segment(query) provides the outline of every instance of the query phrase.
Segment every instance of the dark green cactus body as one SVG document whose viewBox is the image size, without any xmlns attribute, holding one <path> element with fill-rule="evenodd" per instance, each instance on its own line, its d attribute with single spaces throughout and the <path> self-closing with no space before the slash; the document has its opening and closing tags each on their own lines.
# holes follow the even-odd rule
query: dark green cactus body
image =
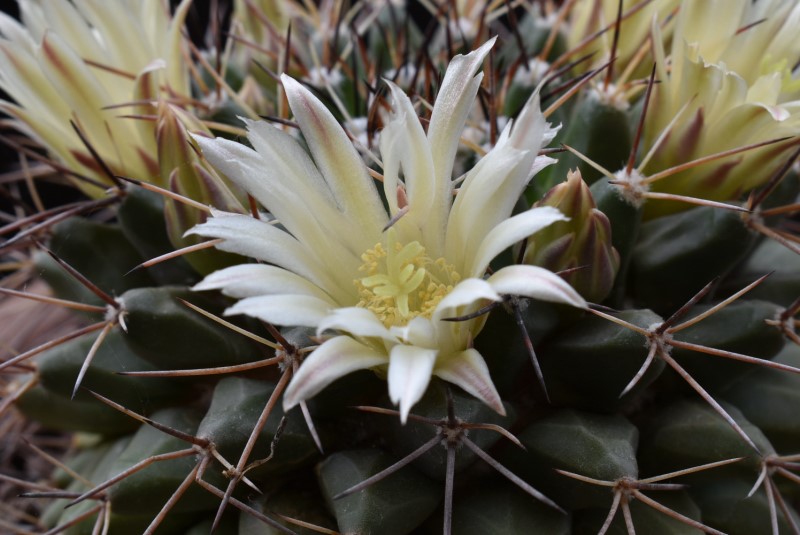
<svg viewBox="0 0 800 535">
<path fill-rule="evenodd" d="M 104 291 L 113 296 L 120 295 L 129 289 L 152 285 L 154 281 L 146 271 L 140 270 L 128 273 L 145 260 L 126 238 L 120 225 L 99 223 L 85 218 L 72 218 L 55 226 L 49 247 L 53 252 Z M 42 276 L 57 293 L 64 298 L 88 304 L 105 305 L 99 298 L 73 278 L 47 254 L 39 253 L 36 258 L 36 263 Z"/>
<path fill-rule="evenodd" d="M 397 473 L 362 492 L 336 500 L 333 497 L 369 477 L 388 467 L 395 459 L 378 450 L 354 450 L 341 452 L 330 456 L 318 466 L 317 470 L 321 488 L 326 501 L 336 517 L 339 529 L 346 533 L 383 533 L 397 535 L 408 533 L 421 524 L 437 506 L 442 498 L 440 486 L 408 466 Z"/>
<path fill-rule="evenodd" d="M 172 252 L 174 248 L 166 231 L 163 198 L 159 195 L 141 188 L 130 188 L 127 193 L 117 212 L 118 221 L 123 234 L 145 260 L 154 258 Z M 176 258 L 147 268 L 147 272 L 160 284 L 188 285 L 197 281 L 197 275 L 183 258 Z"/>
<path fill-rule="evenodd" d="M 740 409 L 745 416 L 762 430 L 780 454 L 790 454 L 800 449 L 800 420 L 796 417 L 800 408 L 800 375 L 788 373 L 778 370 L 757 368 L 740 377 L 722 391 L 723 397 Z M 788 345 L 774 358 L 775 362 L 800 368 L 800 346 Z"/>
<path fill-rule="evenodd" d="M 723 288 L 727 292 L 736 291 L 765 275 L 769 275 L 764 281 L 747 294 L 750 298 L 767 300 L 784 307 L 790 306 L 792 302 L 800 293 L 800 256 L 786 246 L 771 240 L 763 240 L 733 276 L 729 278 Z"/>
<path fill-rule="evenodd" d="M 112 331 L 97 351 L 81 384 L 83 388 L 76 392 L 75 400 L 102 405 L 84 389 L 87 389 L 107 397 L 111 397 L 131 410 L 142 413 L 149 413 L 158 408 L 187 401 L 193 390 L 192 386 L 184 380 L 172 380 L 164 378 L 143 378 L 121 375 L 117 372 L 134 371 L 150 371 L 156 368 L 131 350 L 125 340 L 125 335 L 118 331 Z M 52 349 L 39 358 L 39 377 L 43 387 L 59 396 L 70 397 L 79 373 L 97 336 L 94 332 Z"/>
<path fill-rule="evenodd" d="M 197 461 L 194 455 L 163 461 L 147 467 L 125 479 L 111 489 L 111 497 L 116 512 L 129 515 L 142 514 L 146 512 L 157 513 L 177 487 L 187 476 Z M 114 461 L 109 471 L 112 474 L 117 474 L 153 455 L 163 454 L 186 449 L 189 445 L 179 439 L 165 434 L 148 426 L 143 426 L 133 436 L 130 442 Z M 193 433 L 196 429 L 201 415 L 196 410 L 172 408 L 153 413 L 152 419 L 160 423 L 186 433 Z M 194 512 L 212 509 L 215 502 L 212 496 L 193 486 L 174 508 L 175 512 Z"/>
<path fill-rule="evenodd" d="M 441 436 L 441 429 L 426 423 L 410 422 L 404 425 L 392 419 L 388 426 L 387 438 L 392 446 L 392 450 L 401 457 L 411 453 L 437 436 Z M 464 422 L 492 424 L 507 428 L 514 420 L 514 411 L 510 406 L 506 409 L 508 413 L 507 417 L 502 417 L 483 404 L 473 398 L 464 396 L 459 393 L 454 393 L 454 412 L 457 419 Z M 433 448 L 414 462 L 414 466 L 421 472 L 432 479 L 441 481 L 445 480 L 446 449 L 443 444 Z M 415 408 L 415 414 L 436 420 L 443 421 L 448 417 L 441 402 L 444 396 L 443 389 L 433 387 Z M 467 437 L 480 447 L 487 450 L 502 440 L 502 436 L 489 430 L 475 429 L 467 431 Z M 460 447 L 455 458 L 455 472 L 458 474 L 477 461 L 476 455 L 468 448 Z"/>
<path fill-rule="evenodd" d="M 608 534 L 689 535 L 710 528 L 734 535 L 784 535 L 798 532 L 800 493 L 800 352 L 797 175 L 793 170 L 757 207 L 748 204 L 768 182 L 773 161 L 798 142 L 797 57 L 773 57 L 774 48 L 746 46 L 746 39 L 780 20 L 800 20 L 790 1 L 733 3 L 742 8 L 770 3 L 780 15 L 728 21 L 735 32 L 723 74 L 700 41 L 719 27 L 687 40 L 682 17 L 706 3 L 674 0 L 623 1 L 619 36 L 608 7 L 617 0 L 561 2 L 325 2 L 231 1 L 238 21 L 217 58 L 230 92 L 201 64 L 188 100 L 162 79 L 164 95 L 136 93 L 134 113 L 148 135 L 150 178 L 167 191 L 196 201 L 188 204 L 134 186 L 96 211 L 37 229 L 36 238 L 111 297 L 102 300 L 41 251 L 29 268 L 25 241 L 2 242 L 0 263 L 40 273 L 58 297 L 98 306 L 81 317 L 110 327 L 72 400 L 73 388 L 100 329 L 17 363 L 0 362 L 0 402 L 49 430 L 24 432 L 48 441 L 53 430 L 76 434 L 64 469 L 57 470 L 49 484 L 74 496 L 125 475 L 73 507 L 61 493 L 41 513 L 41 525 L 20 527 L 20 533 L 101 534 L 106 510 L 110 535 L 142 534 L 165 506 L 169 509 L 155 535 L 254 535 L 340 533 L 347 535 L 559 535 Z M 234 241 L 254 216 L 262 220 L 238 250 L 258 256 L 250 260 L 209 247 L 147 268 L 132 269 L 145 261 L 203 241 L 203 223 L 235 212 L 222 240 Z M 500 35 L 479 79 L 466 76 L 461 56 L 457 83 L 444 95 L 447 61 L 495 33 Z M 464 341 L 445 340 L 437 307 L 469 278 L 477 296 L 443 316 L 463 324 Z M 771 147 L 706 158 L 727 147 L 725 136 L 703 139 L 715 123 L 743 145 L 751 132 L 785 139 Z M 356 139 L 368 123 L 372 155 L 357 144 L 351 162 L 326 151 L 337 121 Z M 518 263 L 550 284 L 520 287 L 522 297 L 501 291 L 502 270 Z M 192 291 L 203 275 L 238 262 L 259 268 L 207 286 L 223 290 Z M 251 318 L 233 315 L 233 299 L 276 298 Z M 486 270 L 450 266 L 450 248 L 465 257 L 489 250 Z M 291 401 L 292 381 L 310 368 L 319 390 Z M 93 72 L 126 79 L 128 70 L 79 55 Z M 573 36 L 579 13 L 602 23 L 598 34 Z M 592 310 L 537 299 L 577 292 Z M 644 93 L 652 96 L 635 151 L 632 118 L 644 109 Z M 387 78 L 408 89 L 410 105 L 399 108 Z M 679 196 L 696 195 L 749 208 L 743 212 L 709 204 Z M 260 134 L 238 118 L 274 118 Z M 757 75 L 735 72 L 758 49 Z M 335 117 L 321 139 L 313 139 L 322 122 L 322 105 Z M 9 22 L 0 24 L 0 60 L 6 62 Z M 212 155 L 211 133 L 226 137 L 224 157 Z M 670 77 L 681 75 L 680 101 L 669 103 Z M 712 106 L 691 108 L 724 79 Z M 554 221 L 530 234 L 542 205 Z M 430 112 L 442 95 L 449 109 L 444 122 Z M 107 3 L 63 0 L 71 12 Z M 714 308 L 769 272 L 770 276 L 720 309 Z M 75 115 L 93 143 L 101 138 L 76 109 Z M 337 336 L 347 350 L 314 353 Z M 480 211 L 462 195 L 479 183 Z M 392 400 L 413 400 L 405 423 Z M 262 29 L 261 38 L 249 41 L 243 21 Z M 468 170 L 495 148 L 503 157 Z M 649 89 L 642 78 L 654 61 L 657 75 Z M 366 274 L 368 256 L 388 272 Z M 377 191 L 373 209 L 362 203 L 366 189 Z M 271 199 L 299 200 L 281 213 Z M 428 212 L 442 215 L 441 228 L 428 227 Z M 29 216 L 26 192 L 13 209 Z M 277 76 L 284 69 L 300 83 L 294 87 Z M 128 101 L 102 102 L 104 114 Z M 552 104 L 585 81 L 567 103 Z M 653 115 L 674 124 L 651 129 Z M 26 351 L 0 340 L 9 355 Z M 720 119 L 714 111 L 742 100 Z M 672 56 L 650 53 L 671 43 Z M 637 43 L 624 32 L 639 23 Z M 186 62 L 212 54 L 178 54 Z M 161 376 L 123 375 L 119 372 L 158 372 Z M 642 171 L 625 168 L 632 154 Z M 226 489 L 230 498 L 214 522 Z M 16 232 L 3 222 L 2 239 Z M 348 182 L 361 175 L 364 191 Z M 225 177 L 211 161 L 226 163 Z"/>
<path fill-rule="evenodd" d="M 665 364 L 657 359 L 637 384 L 625 396 L 619 397 L 644 363 L 648 353 L 647 339 L 642 335 L 624 327 L 595 316 L 587 316 L 569 327 L 543 345 L 539 351 L 542 367 L 552 402 L 557 405 L 575 407 L 596 411 L 613 412 L 623 404 L 632 400 L 659 376 Z M 628 310 L 617 315 L 621 319 L 646 329 L 660 322 L 661 318 L 650 310 Z"/>
<path fill-rule="evenodd" d="M 632 254 L 632 270 L 633 292 L 639 302 L 647 303 L 657 311 L 677 309 L 706 284 L 715 278 L 729 274 L 748 252 L 755 238 L 736 212 L 707 207 L 701 207 L 652 220 L 642 224 L 640 236 Z"/>
<path fill-rule="evenodd" d="M 624 197 L 620 187 L 609 183 L 608 177 L 603 177 L 595 182 L 590 189 L 598 209 L 608 217 L 611 229 L 611 241 L 620 258 L 618 272 L 609 299 L 610 303 L 614 306 L 619 306 L 625 298 L 628 281 L 628 276 L 634 247 L 638 238 L 642 220 L 642 211 L 640 206 L 636 206 Z"/>
<path fill-rule="evenodd" d="M 561 141 L 603 167 L 613 172 L 623 167 L 628 159 L 632 142 L 632 137 L 628 113 L 612 103 L 604 102 L 598 91 L 590 91 L 576 107 L 568 123 L 567 130 Z M 546 185 L 548 189 L 563 180 L 570 169 L 578 168 L 586 181 L 591 184 L 601 178 L 601 172 L 574 156 L 570 155 L 560 159 L 549 172 L 549 179 Z"/>
<path fill-rule="evenodd" d="M 247 442 L 267 400 L 274 391 L 275 385 L 268 381 L 235 377 L 229 377 L 219 382 L 214 391 L 210 406 L 197 431 L 198 436 L 212 441 L 222 455 L 229 459 L 238 459 L 243 445 Z M 292 472 L 310 464 L 318 455 L 317 449 L 298 410 L 288 413 L 273 451 L 271 446 L 284 416 L 281 410 L 274 410 L 265 424 L 251 453 L 251 460 L 263 459 L 273 454 L 269 461 L 252 471 L 252 477 L 261 478 Z"/>
<path fill-rule="evenodd" d="M 23 414 L 51 428 L 66 431 L 81 431 L 106 435 L 116 435 L 134 431 L 138 426 L 137 422 L 112 408 L 95 401 L 89 401 L 71 400 L 69 395 L 61 396 L 39 385 L 24 393 L 16 402 L 16 406 Z"/>
<path fill-rule="evenodd" d="M 555 470 L 562 470 L 600 480 L 611 481 L 626 477 L 636 479 L 638 474 L 636 455 L 639 433 L 636 427 L 620 415 L 602 415 L 568 409 L 562 409 L 532 424 L 517 435 L 527 450 L 507 449 L 508 463 L 515 471 L 564 507 L 570 510 L 610 506 L 611 493 L 609 488 L 595 486 L 568 478 Z"/>
<path fill-rule="evenodd" d="M 640 501 L 633 500 L 630 507 L 633 524 L 637 528 L 637 533 L 641 531 L 652 535 L 699 535 L 702 531 L 687 525 L 646 505 Z M 687 491 L 673 491 L 649 492 L 648 495 L 661 504 L 693 520 L 699 521 L 704 520 L 701 509 L 693 500 Z M 598 533 L 603 524 L 608 513 L 608 509 L 587 509 L 576 512 L 572 531 L 574 535 L 588 535 Z M 622 515 L 617 514 L 606 533 L 617 535 L 628 535 L 628 530 Z"/>
<path fill-rule="evenodd" d="M 733 479 L 693 486 L 690 492 L 696 502 L 702 509 L 704 519 L 709 525 L 713 525 L 719 529 L 730 535 L 766 535 L 772 533 L 768 527 L 770 523 L 769 503 L 763 487 L 751 496 L 752 483 L 742 479 L 737 480 Z M 778 523 L 779 533 L 792 533 L 792 528 L 783 515 L 778 515 Z M 800 521 L 800 517 L 792 506 L 787 506 L 795 526 Z"/>
<path fill-rule="evenodd" d="M 667 473 L 685 468 L 728 459 L 744 458 L 742 462 L 686 476 L 682 480 L 688 483 L 719 480 L 723 475 L 734 479 L 751 477 L 754 482 L 760 467 L 761 456 L 773 454 L 774 448 L 760 429 L 748 421 L 735 406 L 723 405 L 726 410 L 758 448 L 758 452 L 748 445 L 713 409 L 698 401 L 681 400 L 670 405 L 654 416 L 642 433 L 640 462 L 643 474 L 652 475 Z"/>
<path fill-rule="evenodd" d="M 567 535 L 571 533 L 570 516 L 562 514 L 543 504 L 534 501 L 527 495 L 509 483 L 497 481 L 479 481 L 469 489 L 465 489 L 464 496 L 459 496 L 454 504 L 453 515 L 453 533 L 468 535 L 482 535 L 488 533 L 524 533 L 534 526 L 542 533 L 553 535 Z M 429 532 L 433 534 L 441 531 L 441 524 L 437 522 L 431 525 Z"/>
<path fill-rule="evenodd" d="M 234 333 L 182 304 L 178 299 L 184 299 L 209 312 L 221 314 L 221 306 L 214 300 L 181 287 L 157 287 L 138 289 L 124 293 L 118 300 L 124 313 L 127 330 L 127 341 L 142 357 L 162 369 L 179 369 L 212 367 L 221 363 L 234 364 L 257 360 L 262 356 L 258 346 L 245 337 Z"/>
<path fill-rule="evenodd" d="M 771 359 L 784 347 L 784 337 L 780 331 L 767 323 L 778 315 L 779 308 L 773 303 L 757 300 L 747 300 L 734 302 L 700 322 L 678 332 L 674 336 L 675 340 L 701 346 L 767 360 Z M 740 375 L 752 371 L 754 365 L 677 347 L 672 350 L 672 356 L 697 380 L 707 388 L 715 389 L 734 380 Z M 712 308 L 712 305 L 697 305 L 685 319 L 688 320 Z"/>
</svg>

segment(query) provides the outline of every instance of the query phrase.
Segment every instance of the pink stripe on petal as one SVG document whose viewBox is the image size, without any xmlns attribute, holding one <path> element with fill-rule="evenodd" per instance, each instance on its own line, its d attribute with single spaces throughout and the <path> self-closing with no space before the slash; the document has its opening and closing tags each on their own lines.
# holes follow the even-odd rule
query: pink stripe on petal
<svg viewBox="0 0 800 535">
<path fill-rule="evenodd" d="M 501 399 L 490 377 L 488 368 L 483 358 L 477 350 L 471 348 L 442 360 L 443 362 L 437 364 L 433 374 L 444 380 L 459 386 L 468 393 L 479 399 L 501 415 L 505 416 L 506 412 Z"/>
</svg>

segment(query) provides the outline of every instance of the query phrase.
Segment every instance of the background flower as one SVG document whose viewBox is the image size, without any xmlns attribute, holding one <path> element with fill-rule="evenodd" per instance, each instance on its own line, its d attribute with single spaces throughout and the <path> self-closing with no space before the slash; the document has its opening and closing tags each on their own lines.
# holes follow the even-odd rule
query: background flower
<svg viewBox="0 0 800 535">
<path fill-rule="evenodd" d="M 651 174 L 705 156 L 757 143 L 800 134 L 800 101 L 798 97 L 798 80 L 792 70 L 800 59 L 800 45 L 795 37 L 800 19 L 800 5 L 792 1 L 778 0 L 682 2 L 675 22 L 670 55 L 658 28 L 653 26 L 658 83 L 654 89 L 645 127 L 644 154 L 660 142 L 651 160 L 644 168 L 645 174 Z M 731 200 L 762 184 L 781 163 L 792 147 L 785 143 L 765 147 L 692 168 L 653 184 L 653 190 L 715 200 Z M 651 216 L 686 208 L 685 204 L 650 202 L 646 212 Z"/>
<path fill-rule="evenodd" d="M 38 142 L 66 168 L 96 181 L 101 185 L 78 184 L 88 194 L 99 197 L 110 181 L 71 126 L 72 121 L 114 173 L 150 180 L 159 176 L 155 132 L 152 122 L 119 117 L 129 113 L 152 115 L 155 108 L 143 102 L 165 98 L 180 101 L 190 96 L 182 30 L 191 1 L 184 0 L 172 17 L 162 1 L 119 2 L 52 0 L 47 1 L 19 0 L 22 24 L 0 12 L 0 86 L 15 102 L 0 101 L 0 109 L 16 119 L 15 127 Z M 121 110 L 115 107 L 137 102 Z"/>
</svg>

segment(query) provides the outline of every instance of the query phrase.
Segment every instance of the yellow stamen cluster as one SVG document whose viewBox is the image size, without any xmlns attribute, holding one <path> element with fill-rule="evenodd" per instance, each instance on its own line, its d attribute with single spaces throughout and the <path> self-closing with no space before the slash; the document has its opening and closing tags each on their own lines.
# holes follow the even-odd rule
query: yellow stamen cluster
<svg viewBox="0 0 800 535">
<path fill-rule="evenodd" d="M 363 263 L 359 270 L 364 276 L 353 281 L 361 297 L 358 306 L 372 310 L 387 327 L 404 325 L 417 316 L 430 318 L 439 302 L 451 291 L 461 278 L 454 267 L 441 258 L 434 260 L 427 256 L 425 248 L 417 240 L 404 245 L 397 241 L 395 231 L 391 228 L 387 233 L 386 246 L 382 241 L 361 255 Z"/>
</svg>

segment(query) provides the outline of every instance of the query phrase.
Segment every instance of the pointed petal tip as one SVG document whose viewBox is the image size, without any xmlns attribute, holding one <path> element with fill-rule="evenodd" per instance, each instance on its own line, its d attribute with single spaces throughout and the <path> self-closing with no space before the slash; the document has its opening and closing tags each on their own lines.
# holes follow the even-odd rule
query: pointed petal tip
<svg viewBox="0 0 800 535">
<path fill-rule="evenodd" d="M 438 352 L 437 350 L 399 344 L 392 348 L 387 379 L 390 398 L 395 405 L 399 402 L 401 417 L 401 422 L 405 423 L 410 410 L 422 397 L 427 389 L 432 376 L 434 366 Z"/>
<path fill-rule="evenodd" d="M 192 286 L 190 288 L 191 291 L 203 291 L 211 288 L 212 287 L 208 285 L 204 279 Z"/>
<path fill-rule="evenodd" d="M 406 425 L 408 417 L 411 408 L 410 404 L 405 403 L 401 400 L 400 407 L 400 415 L 401 425 Z"/>
<path fill-rule="evenodd" d="M 292 378 L 284 394 L 284 409 L 290 409 L 301 402 L 313 397 L 334 381 L 355 371 L 372 368 L 386 363 L 388 359 L 387 355 L 374 350 L 347 336 L 339 336 L 326 341 L 306 357 Z"/>
<path fill-rule="evenodd" d="M 551 217 L 553 222 L 558 221 L 568 221 L 571 219 L 567 216 L 560 210 L 556 207 L 547 205 L 541 206 L 535 206 L 529 210 L 535 210 L 544 216 L 548 216 Z"/>
<path fill-rule="evenodd" d="M 452 63 L 457 62 L 465 58 L 471 58 L 475 57 L 481 60 L 486 56 L 496 43 L 498 36 L 496 35 L 489 39 L 477 48 L 465 54 L 459 54 L 453 57 Z"/>
<path fill-rule="evenodd" d="M 303 400 L 299 394 L 300 388 L 298 388 L 298 381 L 295 380 L 296 374 L 290 381 L 283 394 L 282 405 L 284 413 L 287 413 L 296 406 Z"/>
<path fill-rule="evenodd" d="M 161 58 L 157 58 L 153 60 L 142 69 L 140 76 L 143 74 L 148 74 L 155 71 L 167 68 L 167 62 Z"/>
<path fill-rule="evenodd" d="M 292 94 L 294 95 L 302 92 L 307 91 L 302 84 L 292 77 L 285 73 L 281 73 L 280 78 L 281 82 L 287 95 Z"/>
<path fill-rule="evenodd" d="M 495 35 L 489 39 L 482 45 L 472 52 L 470 54 L 484 55 L 488 54 L 489 50 L 494 46 L 499 36 Z"/>
<path fill-rule="evenodd" d="M 262 120 L 257 120 L 251 119 L 245 116 L 239 115 L 237 115 L 236 118 L 243 123 L 248 130 L 251 130 L 253 126 L 259 123 L 264 122 L 266 121 Z"/>
<path fill-rule="evenodd" d="M 292 409 L 299 404 L 301 400 L 297 399 L 296 393 L 291 391 L 291 397 L 288 388 L 284 393 L 282 404 L 282 406 L 284 413 L 288 413 Z"/>
<path fill-rule="evenodd" d="M 187 238 L 193 235 L 198 235 L 203 224 L 202 223 L 192 227 L 185 231 L 183 235 L 182 236 L 183 238 Z"/>
<path fill-rule="evenodd" d="M 203 132 L 193 132 L 189 131 L 188 133 L 191 138 L 199 145 L 202 152 L 206 152 L 208 146 L 209 148 L 216 138 L 211 137 L 207 134 Z"/>
<path fill-rule="evenodd" d="M 506 411 L 501 398 L 491 378 L 487 364 L 481 354 L 473 348 L 469 348 L 446 359 L 438 365 L 434 373 L 438 377 L 459 387 L 485 404 L 502 416 L 506 416 Z"/>
<path fill-rule="evenodd" d="M 284 73 L 280 77 L 287 98 L 291 109 L 295 111 L 294 107 L 300 102 L 305 106 L 310 105 L 307 103 L 317 103 L 317 99 L 313 95 L 304 85 L 294 78 Z M 320 102 L 318 106 L 323 106 Z"/>
</svg>

